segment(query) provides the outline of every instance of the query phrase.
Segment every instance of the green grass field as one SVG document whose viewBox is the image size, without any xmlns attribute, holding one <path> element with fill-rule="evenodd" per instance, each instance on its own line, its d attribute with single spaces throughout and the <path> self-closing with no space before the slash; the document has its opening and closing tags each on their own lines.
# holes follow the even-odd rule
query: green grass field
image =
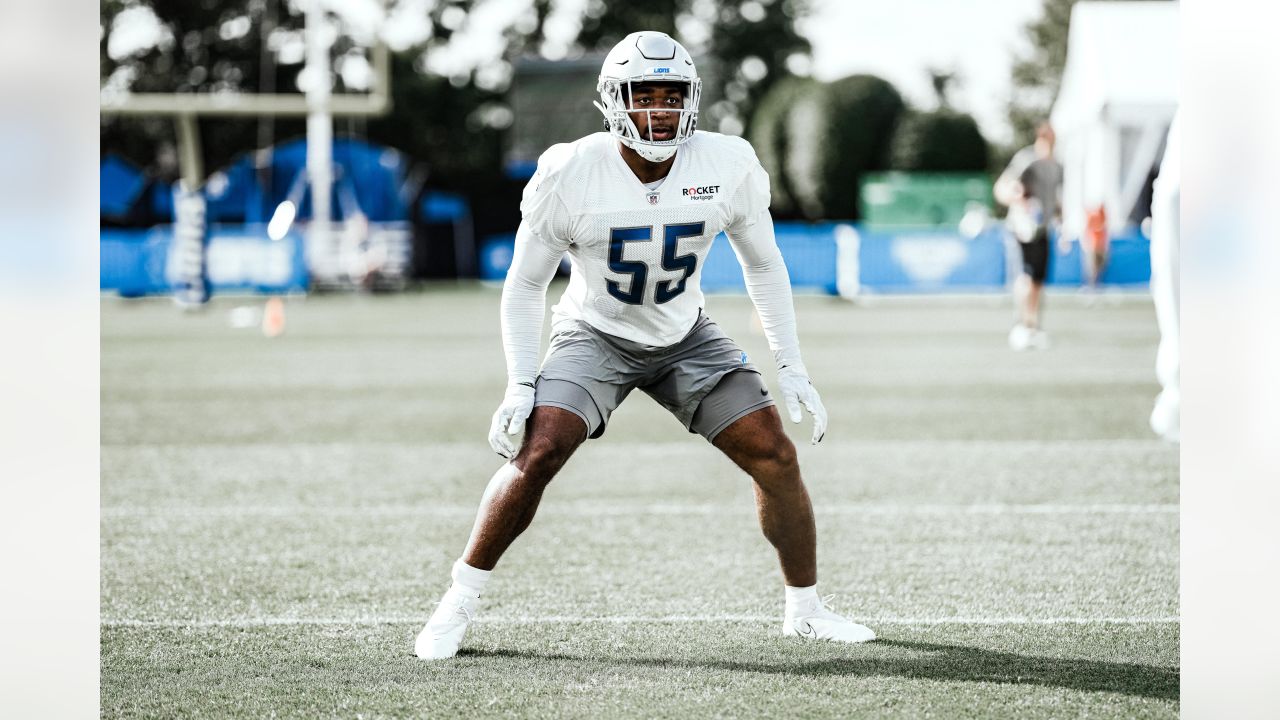
<svg viewBox="0 0 1280 720">
<path fill-rule="evenodd" d="M 639 392 L 618 411 L 603 439 L 586 444 L 548 491 L 538 518 L 497 569 L 481 617 L 455 661 L 430 664 L 412 657 L 412 639 L 448 582 L 448 568 L 464 544 L 481 490 L 500 462 L 484 438 L 505 382 L 494 289 L 475 287 L 384 297 L 320 296 L 287 300 L 288 331 L 274 340 L 227 323 L 231 308 L 261 300 L 220 298 L 201 314 L 183 315 L 165 301 L 102 300 L 102 714 L 107 717 L 853 717 L 1177 717 L 1179 685 L 1177 450 L 1154 439 L 1144 423 L 1154 394 L 1155 319 L 1149 301 L 1134 296 L 1087 305 L 1074 296 L 1050 297 L 1047 321 L 1056 346 L 1048 352 L 1012 353 L 1003 343 L 1012 313 L 1002 298 L 883 300 L 857 305 L 816 295 L 796 298 L 806 360 L 832 417 L 826 442 L 811 448 L 808 423 L 791 427 L 819 521 L 820 592 L 837 594 L 836 608 L 878 630 L 881 640 L 861 647 L 806 643 L 781 638 L 782 584 L 773 553 L 757 529 L 748 478 Z M 744 297 L 716 296 L 707 310 L 761 364 L 771 364 Z"/>
</svg>

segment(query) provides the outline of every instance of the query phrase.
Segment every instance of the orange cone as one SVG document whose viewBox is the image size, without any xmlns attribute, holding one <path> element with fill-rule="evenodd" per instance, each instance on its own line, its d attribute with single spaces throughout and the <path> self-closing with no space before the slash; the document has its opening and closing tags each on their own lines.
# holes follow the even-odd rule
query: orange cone
<svg viewBox="0 0 1280 720">
<path fill-rule="evenodd" d="M 283 300 L 278 297 L 272 297 L 266 302 L 263 314 L 262 325 L 262 332 L 267 337 L 276 337 L 282 335 L 285 329 L 285 312 Z"/>
</svg>

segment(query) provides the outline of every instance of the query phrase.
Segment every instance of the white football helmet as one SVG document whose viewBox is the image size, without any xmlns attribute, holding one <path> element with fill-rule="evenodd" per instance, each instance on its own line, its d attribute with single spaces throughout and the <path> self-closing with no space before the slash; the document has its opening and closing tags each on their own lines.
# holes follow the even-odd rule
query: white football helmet
<svg viewBox="0 0 1280 720">
<path fill-rule="evenodd" d="M 682 45 L 666 34 L 654 31 L 642 31 L 628 35 L 610 51 L 604 62 L 597 87 L 602 101 L 594 103 L 604 115 L 606 130 L 650 162 L 662 162 L 674 155 L 678 146 L 692 138 L 696 127 L 702 85 L 690 55 Z M 669 112 L 677 115 L 674 137 L 668 140 L 653 140 L 651 122 L 648 137 L 642 137 L 628 113 L 638 111 L 629 109 L 632 85 L 647 82 L 673 82 L 685 85 L 683 107 L 678 109 L 654 108 L 643 112 Z"/>
</svg>

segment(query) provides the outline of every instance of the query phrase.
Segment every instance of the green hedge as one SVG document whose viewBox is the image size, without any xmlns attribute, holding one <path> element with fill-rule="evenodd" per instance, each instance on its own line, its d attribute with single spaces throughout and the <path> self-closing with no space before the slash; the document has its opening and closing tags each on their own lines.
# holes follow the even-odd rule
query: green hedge
<svg viewBox="0 0 1280 720">
<path fill-rule="evenodd" d="M 753 146 L 762 165 L 769 175 L 772 199 L 771 208 L 776 214 L 793 215 L 798 213 L 799 208 L 785 170 L 787 136 L 786 129 L 789 112 L 799 97 L 814 91 L 820 84 L 809 78 L 788 77 L 775 83 L 762 99 L 752 118 L 749 140 Z"/>
<path fill-rule="evenodd" d="M 890 150 L 891 167 L 896 170 L 922 172 L 985 172 L 988 165 L 988 145 L 972 116 L 945 109 L 926 112 L 910 112 L 902 120 L 893 137 Z"/>
<path fill-rule="evenodd" d="M 888 150 L 892 133 L 906 107 L 900 95 L 889 82 L 871 75 L 855 75 L 829 83 L 800 80 L 781 82 L 764 98 L 753 120 L 752 142 L 772 179 L 775 211 L 783 215 L 797 215 L 812 219 L 826 218 L 859 219 L 858 190 L 861 174 L 888 169 Z"/>
</svg>

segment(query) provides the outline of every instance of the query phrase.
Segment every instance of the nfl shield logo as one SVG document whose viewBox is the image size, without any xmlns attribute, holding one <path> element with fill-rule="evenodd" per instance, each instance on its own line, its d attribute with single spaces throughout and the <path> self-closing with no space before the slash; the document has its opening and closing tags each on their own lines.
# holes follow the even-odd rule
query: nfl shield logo
<svg viewBox="0 0 1280 720">
<path fill-rule="evenodd" d="M 647 199 L 649 204 L 654 205 L 658 204 L 660 196 L 660 194 L 656 192 L 652 192 L 647 194 Z"/>
</svg>

